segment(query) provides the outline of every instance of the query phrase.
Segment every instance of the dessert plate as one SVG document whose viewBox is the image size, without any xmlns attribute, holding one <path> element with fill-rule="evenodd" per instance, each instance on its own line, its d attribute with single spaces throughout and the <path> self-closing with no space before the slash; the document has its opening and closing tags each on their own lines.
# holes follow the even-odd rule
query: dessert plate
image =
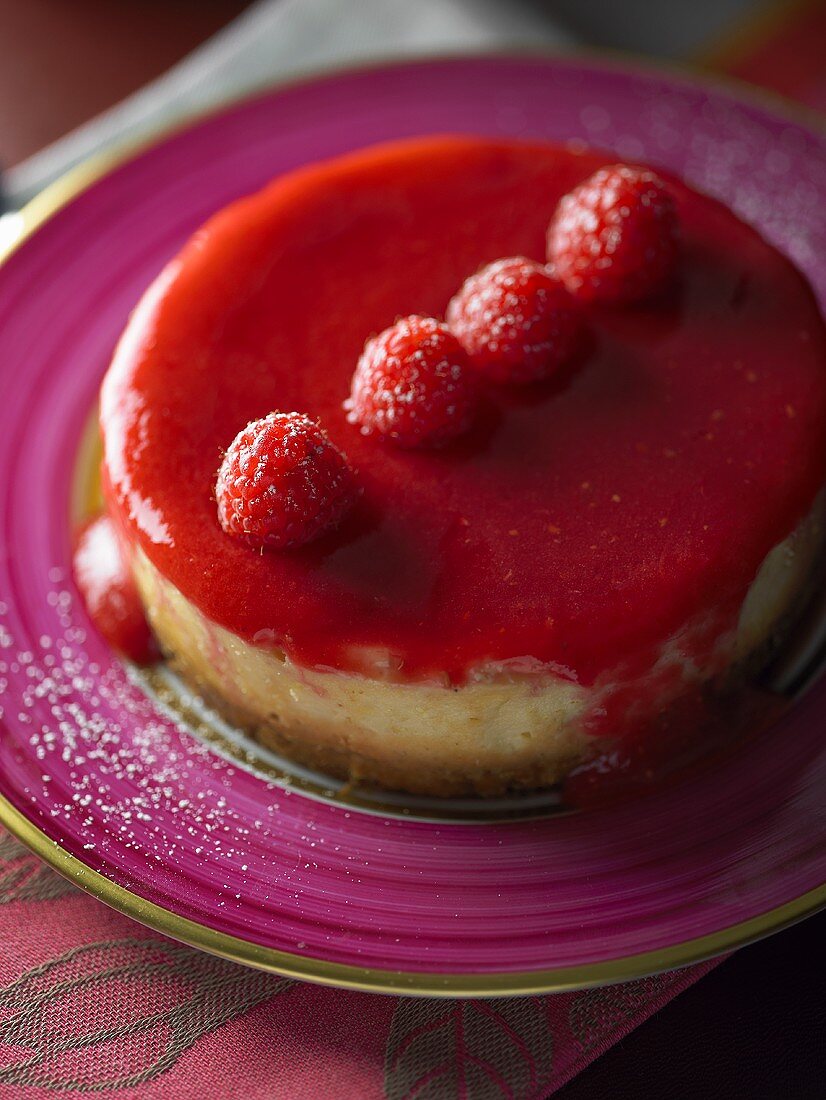
<svg viewBox="0 0 826 1100">
<path fill-rule="evenodd" d="M 216 745 L 210 718 L 182 705 L 178 688 L 139 677 L 115 659 L 89 622 L 70 577 L 71 519 L 83 507 L 76 470 L 97 387 L 130 309 L 162 265 L 211 212 L 293 166 L 373 142 L 418 133 L 458 131 L 590 142 L 613 149 L 621 159 L 659 162 L 726 201 L 795 259 L 826 298 L 826 139 L 781 112 L 717 87 L 598 63 L 525 58 L 443 60 L 345 73 L 266 94 L 192 124 L 130 158 L 85 168 L 57 185 L 20 215 L 23 234 L 0 271 L 0 820 L 45 859 L 95 896 L 166 934 L 245 963 L 312 980 L 375 990 L 452 995 L 528 993 L 628 979 L 719 953 L 797 920 L 826 903 L 826 683 L 817 681 L 777 724 L 711 771 L 617 808 L 496 820 L 439 820 L 440 809 L 394 803 L 352 804 L 311 776 L 284 777 L 275 763 L 232 755 L 228 730 Z M 467 817 L 467 806 L 444 809 Z"/>
</svg>

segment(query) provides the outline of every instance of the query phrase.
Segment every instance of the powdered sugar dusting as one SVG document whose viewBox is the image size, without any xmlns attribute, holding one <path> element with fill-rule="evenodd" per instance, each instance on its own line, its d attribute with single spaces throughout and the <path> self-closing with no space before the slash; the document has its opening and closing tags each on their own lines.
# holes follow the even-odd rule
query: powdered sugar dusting
<svg viewBox="0 0 826 1100">
<path fill-rule="evenodd" d="M 46 593 L 46 602 L 57 618 L 54 637 L 42 633 L 33 649 L 17 645 L 9 622 L 0 618 L 0 704 L 25 730 L 37 769 L 27 769 L 21 791 L 47 817 L 69 826 L 90 865 L 104 874 L 112 874 L 106 855 L 117 846 L 140 856 L 151 877 L 153 865 L 161 865 L 167 874 L 184 865 L 181 857 L 194 854 L 214 881 L 215 899 L 224 905 L 241 899 L 224 897 L 226 866 L 247 861 L 249 830 L 265 831 L 287 793 L 271 785 L 265 814 L 252 822 L 236 813 L 227 794 L 236 768 L 190 735 L 186 729 L 160 710 L 130 678 L 125 668 L 107 657 L 101 663 L 93 657 L 82 612 L 69 588 L 57 585 Z M 62 571 L 52 570 L 49 576 L 62 579 Z"/>
</svg>

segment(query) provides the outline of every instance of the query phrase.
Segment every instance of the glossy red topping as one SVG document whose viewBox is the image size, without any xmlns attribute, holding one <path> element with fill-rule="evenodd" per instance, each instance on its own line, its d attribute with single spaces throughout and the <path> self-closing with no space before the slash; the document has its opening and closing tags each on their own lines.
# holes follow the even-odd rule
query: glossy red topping
<svg viewBox="0 0 826 1100">
<path fill-rule="evenodd" d="M 674 200 L 662 180 L 650 169 L 626 165 L 613 165 L 599 170 L 561 199 L 548 229 L 547 257 L 557 276 L 572 294 L 585 301 L 627 303 L 642 300 L 664 289 L 672 277 L 678 254 L 678 220 Z"/>
<path fill-rule="evenodd" d="M 215 490 L 219 521 L 225 532 L 255 547 L 286 549 L 304 544 L 335 527 L 350 508 L 358 495 L 353 475 L 344 456 L 331 442 L 321 427 L 304 414 L 294 413 L 272 413 L 247 425 L 235 438 L 227 451 L 219 471 Z"/>
<path fill-rule="evenodd" d="M 121 654 L 139 664 L 148 664 L 158 659 L 159 653 L 154 638 L 146 621 L 142 605 L 130 570 L 122 553 L 112 521 L 106 516 L 101 516 L 90 523 L 80 532 L 73 559 L 74 578 L 92 620 L 107 642 Z"/>
<path fill-rule="evenodd" d="M 448 328 L 431 317 L 409 316 L 401 319 L 367 342 L 353 376 L 350 396 L 345 404 L 350 422 L 359 426 L 363 434 L 377 432 L 402 447 L 437 447 L 465 431 L 472 420 L 476 399 L 465 352 Z"/>
<path fill-rule="evenodd" d="M 563 802 L 581 808 L 603 806 L 640 797 L 710 768 L 742 747 L 744 739 L 752 740 L 776 721 L 790 704 L 788 700 L 758 688 L 740 686 L 736 692 L 709 691 L 708 686 L 683 684 L 681 694 L 666 708 L 636 721 L 630 730 L 626 727 L 621 738 L 606 745 L 598 755 L 575 768 L 563 782 Z M 611 718 L 619 718 L 622 727 L 626 720 L 627 709 L 607 718 L 604 729 L 612 729 Z"/>
<path fill-rule="evenodd" d="M 521 384 L 547 378 L 571 357 L 580 342 L 582 327 L 580 313 L 568 292 L 547 270 L 543 264 L 520 256 L 495 261 L 467 279 L 447 306 L 447 323 L 467 352 L 474 369 L 495 382 Z"/>
<path fill-rule="evenodd" d="M 603 157 L 536 144 L 436 137 L 379 147 L 288 176 L 215 218 L 148 294 L 134 315 L 102 391 L 102 417 L 112 505 L 151 560 L 204 614 L 250 640 L 265 628 L 302 664 L 362 668 L 361 646 L 389 649 L 410 677 L 440 671 L 459 682 L 486 660 L 515 661 L 517 671 L 547 661 L 586 682 L 628 660 L 641 663 L 689 618 L 718 609 L 729 626 L 764 557 L 808 512 L 826 470 L 826 345 L 815 299 L 795 267 L 720 204 L 669 178 L 682 229 L 681 277 L 672 296 L 626 310 L 590 310 L 588 355 L 570 371 L 529 389 L 499 387 L 470 430 L 445 449 L 402 450 L 363 436 L 347 421 L 342 402 L 367 332 L 379 332 L 409 310 L 440 317 L 467 274 L 504 255 L 543 259 L 547 221 L 557 201 L 606 162 Z M 259 554 L 224 534 L 217 519 L 213 494 L 216 466 L 227 443 L 244 425 L 275 408 L 298 409 L 318 418 L 358 470 L 364 497 L 334 533 L 286 554 Z"/>
</svg>

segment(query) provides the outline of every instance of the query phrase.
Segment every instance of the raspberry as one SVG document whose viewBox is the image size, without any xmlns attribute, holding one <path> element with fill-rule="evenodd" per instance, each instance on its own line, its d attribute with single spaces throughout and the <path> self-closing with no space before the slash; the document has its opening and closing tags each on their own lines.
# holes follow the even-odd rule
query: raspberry
<svg viewBox="0 0 826 1100">
<path fill-rule="evenodd" d="M 495 382 L 525 383 L 548 377 L 572 355 L 580 339 L 581 327 L 579 312 L 567 291 L 541 264 L 523 257 L 512 257 L 491 263 L 467 279 L 447 307 L 448 324 L 467 352 L 473 367 Z"/>
<path fill-rule="evenodd" d="M 258 547 L 286 549 L 306 543 L 337 524 L 354 502 L 357 492 L 353 473 L 345 457 L 331 442 L 319 425 L 302 413 L 274 413 L 248 424 L 235 438 L 227 451 L 217 476 L 216 491 L 219 521 L 225 532 Z"/>
<path fill-rule="evenodd" d="M 367 342 L 353 375 L 351 395 L 345 404 L 350 422 L 359 425 L 363 434 L 378 432 L 403 448 L 439 446 L 468 428 L 475 410 L 476 395 L 465 351 L 447 326 L 430 317 L 410 316 L 400 320 Z"/>
<path fill-rule="evenodd" d="M 665 286 L 674 270 L 678 249 L 678 221 L 673 198 L 657 175 L 649 169 L 626 165 L 614 165 L 599 170 L 561 199 L 548 228 L 547 255 L 554 272 L 572 294 L 583 300 L 610 303 L 628 303 L 645 299 Z"/>
</svg>

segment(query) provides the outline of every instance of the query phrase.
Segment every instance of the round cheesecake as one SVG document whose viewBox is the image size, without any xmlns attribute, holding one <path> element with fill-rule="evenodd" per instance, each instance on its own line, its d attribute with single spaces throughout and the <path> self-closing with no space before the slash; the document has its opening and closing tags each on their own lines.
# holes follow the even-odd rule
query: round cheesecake
<svg viewBox="0 0 826 1100">
<path fill-rule="evenodd" d="M 466 275 L 504 255 L 544 259 L 546 225 L 559 199 L 610 159 L 543 144 L 446 137 L 386 144 L 292 173 L 219 214 L 194 237 L 145 295 L 130 321 L 103 385 L 101 408 L 106 498 L 158 641 L 183 675 L 232 719 L 281 753 L 340 776 L 426 794 L 487 794 L 554 783 L 609 741 L 622 740 L 697 684 L 745 674 L 775 645 L 805 594 L 822 541 L 819 496 L 826 468 L 826 336 L 812 291 L 793 265 L 721 204 L 666 176 L 682 229 L 678 279 L 669 293 L 645 305 L 587 309 L 588 339 L 575 359 L 547 382 L 486 390 L 472 430 L 438 450 L 403 450 L 349 423 L 343 404 L 365 339 L 407 314 L 442 316 Z M 218 522 L 214 489 L 223 453 L 244 425 L 275 410 L 304 412 L 318 419 L 357 472 L 362 498 L 337 529 L 300 548 L 259 551 L 227 535 Z"/>
</svg>

